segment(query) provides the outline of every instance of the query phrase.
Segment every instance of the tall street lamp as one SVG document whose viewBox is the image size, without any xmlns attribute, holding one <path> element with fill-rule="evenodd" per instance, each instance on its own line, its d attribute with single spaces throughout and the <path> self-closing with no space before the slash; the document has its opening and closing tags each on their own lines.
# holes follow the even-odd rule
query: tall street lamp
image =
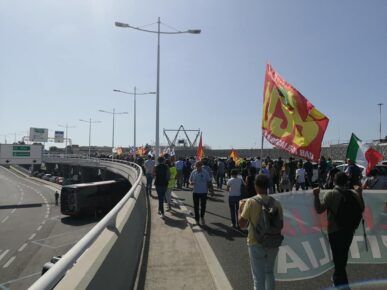
<svg viewBox="0 0 387 290">
<path fill-rule="evenodd" d="M 112 160 L 114 155 L 114 153 L 113 155 L 114 145 L 114 138 L 115 122 L 115 115 L 122 114 L 128 114 L 128 112 L 117 112 L 116 113 L 115 108 L 113 108 L 113 111 L 111 111 L 99 110 L 99 112 L 107 113 L 112 115 L 113 119 L 112 134 Z"/>
<path fill-rule="evenodd" d="M 382 124 L 381 113 L 381 109 L 384 104 L 382 103 L 380 103 L 378 104 L 379 108 L 379 115 L 380 119 L 379 130 L 379 140 L 382 140 Z"/>
<path fill-rule="evenodd" d="M 89 120 L 78 119 L 80 120 L 78 121 L 89 123 L 89 145 L 88 154 L 88 158 L 90 158 L 91 154 L 91 124 L 101 123 L 101 121 L 92 121 L 92 120 L 90 117 Z"/>
<path fill-rule="evenodd" d="M 75 128 L 75 126 L 69 126 L 66 122 L 66 125 L 58 125 L 58 127 L 65 128 L 66 132 L 65 133 L 66 137 L 65 138 L 65 155 L 67 155 L 67 151 L 68 151 L 67 147 L 68 143 L 68 129 L 71 128 Z"/>
<path fill-rule="evenodd" d="M 134 138 L 133 145 L 135 149 L 136 147 L 136 97 L 137 95 L 141 95 L 156 94 L 156 92 L 153 92 L 139 93 L 136 91 L 136 87 L 134 87 L 134 93 L 115 89 L 112 91 L 120 93 L 129 94 L 134 96 L 134 130 Z"/>
<path fill-rule="evenodd" d="M 157 51 L 157 80 L 156 103 L 156 147 L 155 158 L 156 162 L 159 155 L 159 110 L 160 88 L 159 84 L 160 76 L 160 34 L 181 34 L 185 33 L 196 34 L 200 34 L 202 30 L 198 29 L 191 29 L 184 31 L 166 32 L 168 31 L 160 31 L 160 23 L 161 25 L 160 17 L 158 17 L 158 29 L 157 31 L 144 29 L 142 28 L 132 26 L 128 24 L 119 22 L 115 22 L 115 26 L 123 28 L 129 28 L 145 32 L 153 33 L 157 34 L 158 38 Z"/>
</svg>

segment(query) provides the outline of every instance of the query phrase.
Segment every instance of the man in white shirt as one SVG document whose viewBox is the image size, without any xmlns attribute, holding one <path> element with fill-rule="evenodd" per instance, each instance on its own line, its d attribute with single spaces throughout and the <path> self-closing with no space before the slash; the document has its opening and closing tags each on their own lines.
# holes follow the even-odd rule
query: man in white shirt
<svg viewBox="0 0 387 290">
<path fill-rule="evenodd" d="M 152 186 L 153 178 L 153 173 L 155 165 L 155 161 L 153 159 L 151 155 L 148 155 L 148 159 L 145 161 L 144 165 L 145 169 L 145 173 L 147 181 L 146 188 L 146 192 L 150 197 L 151 195 Z"/>
<path fill-rule="evenodd" d="M 228 181 L 227 184 L 227 190 L 229 194 L 229 205 L 232 224 L 233 229 L 234 228 L 239 228 L 239 226 L 237 222 L 239 207 L 239 202 L 241 199 L 241 188 L 243 183 L 242 179 L 237 176 L 238 174 L 238 170 L 234 168 L 231 172 L 231 177 Z"/>
<path fill-rule="evenodd" d="M 300 163 L 298 166 L 298 169 L 296 171 L 296 190 L 298 190 L 301 185 L 302 190 L 305 190 L 305 170 Z"/>
</svg>

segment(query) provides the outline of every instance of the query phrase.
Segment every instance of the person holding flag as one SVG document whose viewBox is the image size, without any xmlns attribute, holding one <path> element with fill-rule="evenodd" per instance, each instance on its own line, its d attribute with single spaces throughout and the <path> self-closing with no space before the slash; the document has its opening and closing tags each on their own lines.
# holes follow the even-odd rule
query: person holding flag
<svg viewBox="0 0 387 290">
<path fill-rule="evenodd" d="M 358 167 L 355 163 L 362 165 L 366 168 L 366 175 L 369 176 L 372 170 L 379 162 L 383 160 L 383 155 L 379 152 L 361 141 L 353 132 L 347 149 L 346 157 L 349 165 L 346 172 L 349 178 L 349 184 L 352 189 L 354 185 L 360 185 L 361 173 Z"/>
</svg>

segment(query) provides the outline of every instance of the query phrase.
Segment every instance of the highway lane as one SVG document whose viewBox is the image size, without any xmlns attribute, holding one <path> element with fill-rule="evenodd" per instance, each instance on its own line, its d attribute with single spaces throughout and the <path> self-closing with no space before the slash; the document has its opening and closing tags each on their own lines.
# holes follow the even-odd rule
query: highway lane
<svg viewBox="0 0 387 290">
<path fill-rule="evenodd" d="M 41 183 L 23 177 L 0 166 L 0 289 L 27 289 L 40 275 L 43 264 L 49 261 L 53 256 L 65 254 L 77 241 L 84 236 L 98 220 L 92 219 L 73 219 L 60 214 L 60 208 L 55 205 L 54 190 Z"/>
<path fill-rule="evenodd" d="M 253 289 L 253 285 L 246 242 L 246 232 L 233 229 L 231 226 L 227 192 L 223 191 L 216 191 L 214 197 L 209 197 L 207 202 L 206 223 L 202 228 L 210 245 L 221 265 L 231 284 L 234 289 Z M 365 264 L 367 265 L 360 265 L 350 264 L 347 268 L 350 281 L 362 281 L 376 279 L 382 279 L 387 277 L 387 264 L 377 265 Z M 276 282 L 277 289 L 295 290 L 304 289 L 324 289 L 331 286 L 331 280 L 332 270 L 331 270 L 315 278 L 289 282 Z M 182 203 L 193 213 L 193 208 L 192 191 L 186 190 L 174 190 L 175 194 L 179 197 Z"/>
</svg>

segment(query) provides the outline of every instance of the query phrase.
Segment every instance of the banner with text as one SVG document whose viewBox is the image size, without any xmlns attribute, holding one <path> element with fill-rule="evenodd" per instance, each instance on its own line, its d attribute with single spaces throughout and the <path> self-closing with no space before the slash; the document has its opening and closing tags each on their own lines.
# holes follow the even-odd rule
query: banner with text
<svg viewBox="0 0 387 290">
<path fill-rule="evenodd" d="M 318 215 L 314 208 L 314 202 L 313 195 L 310 191 L 299 193 L 287 193 L 274 195 L 276 199 L 280 201 L 284 210 L 284 226 L 283 233 L 285 237 L 284 241 L 279 251 L 276 263 L 276 280 L 283 281 L 290 281 L 306 279 L 319 276 L 333 267 L 332 256 L 330 249 L 326 228 L 327 224 L 326 213 Z M 370 264 L 387 263 L 387 191 L 370 191 L 363 192 L 366 208 L 364 214 L 365 224 L 367 236 L 368 251 L 366 251 L 362 225 L 360 225 L 356 232 L 350 249 L 349 258 L 349 263 L 365 263 Z"/>
</svg>

